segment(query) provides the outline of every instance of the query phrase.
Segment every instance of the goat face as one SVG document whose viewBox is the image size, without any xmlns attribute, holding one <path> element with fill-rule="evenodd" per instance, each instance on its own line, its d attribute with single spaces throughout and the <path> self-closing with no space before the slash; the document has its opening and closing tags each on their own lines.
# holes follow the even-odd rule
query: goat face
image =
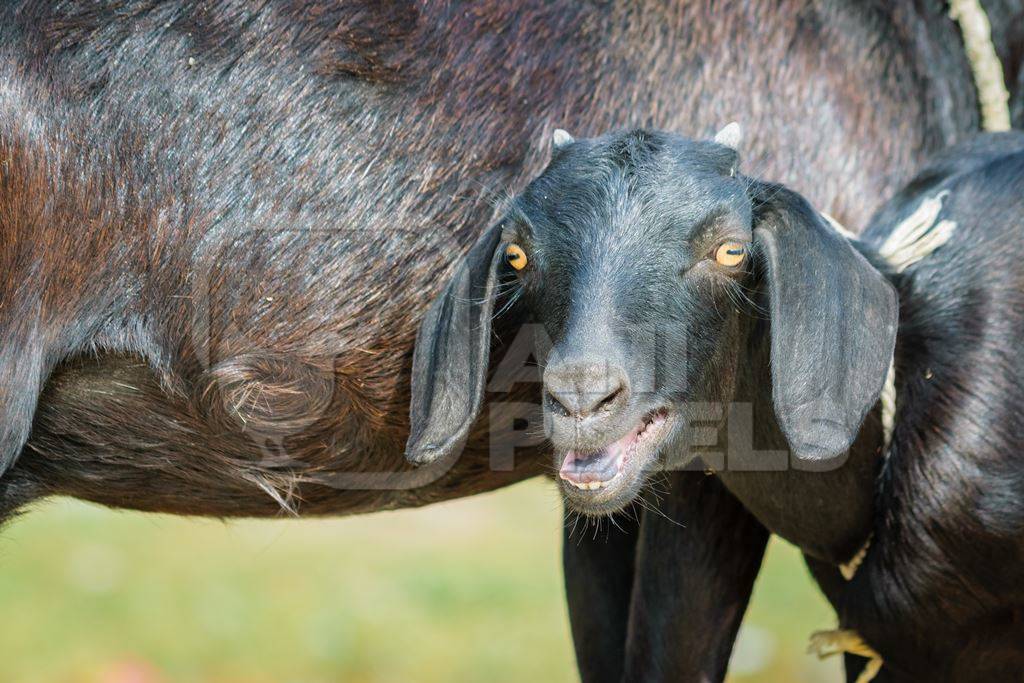
<svg viewBox="0 0 1024 683">
<path fill-rule="evenodd" d="M 563 492 L 572 507 L 589 514 L 611 513 L 632 501 L 664 454 L 676 465 L 687 462 L 692 424 L 708 406 L 721 406 L 733 399 L 738 371 L 752 360 L 755 336 L 769 336 L 758 320 L 771 317 L 771 390 L 777 420 L 797 458 L 821 463 L 844 455 L 881 388 L 893 349 L 896 321 L 896 294 L 882 276 L 795 193 L 736 175 L 735 129 L 727 128 L 713 141 L 694 141 L 664 134 L 637 131 L 578 142 L 558 134 L 552 164 L 512 202 L 506 214 L 478 243 L 421 326 L 413 369 L 412 430 L 406 456 L 415 462 L 426 462 L 458 450 L 480 408 L 495 298 L 535 327 L 537 359 L 543 368 L 543 413 Z"/>
</svg>

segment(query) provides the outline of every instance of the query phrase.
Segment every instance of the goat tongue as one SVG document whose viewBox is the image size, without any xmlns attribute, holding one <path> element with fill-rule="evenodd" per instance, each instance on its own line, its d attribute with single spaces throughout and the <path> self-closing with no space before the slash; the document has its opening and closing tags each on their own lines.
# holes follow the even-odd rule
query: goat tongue
<svg viewBox="0 0 1024 683">
<path fill-rule="evenodd" d="M 587 484 L 607 482 L 614 478 L 619 472 L 621 460 L 621 451 L 613 446 L 594 453 L 583 453 L 576 451 L 569 451 L 564 458 L 559 474 L 561 478 L 572 484 Z"/>
</svg>

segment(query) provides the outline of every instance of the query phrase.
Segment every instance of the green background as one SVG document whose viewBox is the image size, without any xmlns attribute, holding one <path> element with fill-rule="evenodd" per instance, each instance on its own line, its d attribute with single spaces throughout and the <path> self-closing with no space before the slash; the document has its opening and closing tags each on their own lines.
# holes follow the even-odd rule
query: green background
<svg viewBox="0 0 1024 683">
<path fill-rule="evenodd" d="M 576 677 L 561 586 L 560 543 L 561 506 L 552 484 L 535 480 L 497 493 L 426 508 L 331 520 L 280 520 L 224 522 L 113 511 L 65 499 L 45 503 L 8 525 L 0 537 L 0 681 L 34 683 L 319 683 L 328 681 L 418 683 L 575 681 Z M 812 630 L 834 627 L 834 618 L 794 549 L 773 539 L 733 661 L 731 681 L 839 681 L 838 661 L 819 662 L 804 651 Z"/>
</svg>

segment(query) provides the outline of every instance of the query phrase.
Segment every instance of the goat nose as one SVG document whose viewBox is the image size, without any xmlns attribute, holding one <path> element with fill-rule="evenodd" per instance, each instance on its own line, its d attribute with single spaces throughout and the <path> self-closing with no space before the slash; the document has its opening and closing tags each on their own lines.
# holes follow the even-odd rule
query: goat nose
<svg viewBox="0 0 1024 683">
<path fill-rule="evenodd" d="M 578 417 L 586 416 L 604 408 L 615 408 L 623 404 L 628 395 L 628 380 L 624 369 L 617 365 L 603 362 L 576 362 L 560 364 L 547 369 L 544 376 L 545 388 L 553 404 L 571 416 Z"/>
</svg>

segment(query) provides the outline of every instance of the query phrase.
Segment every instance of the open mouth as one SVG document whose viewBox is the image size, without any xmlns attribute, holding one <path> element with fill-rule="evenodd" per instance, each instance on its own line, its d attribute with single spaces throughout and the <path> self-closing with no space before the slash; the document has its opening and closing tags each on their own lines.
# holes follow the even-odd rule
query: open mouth
<svg viewBox="0 0 1024 683">
<path fill-rule="evenodd" d="M 620 477 L 628 464 L 640 457 L 648 455 L 655 451 L 668 431 L 669 419 L 668 411 L 664 408 L 653 411 L 645 416 L 635 428 L 618 440 L 597 451 L 589 452 L 570 450 L 565 454 L 558 476 L 569 485 L 582 490 L 595 490 L 607 487 Z"/>
</svg>

